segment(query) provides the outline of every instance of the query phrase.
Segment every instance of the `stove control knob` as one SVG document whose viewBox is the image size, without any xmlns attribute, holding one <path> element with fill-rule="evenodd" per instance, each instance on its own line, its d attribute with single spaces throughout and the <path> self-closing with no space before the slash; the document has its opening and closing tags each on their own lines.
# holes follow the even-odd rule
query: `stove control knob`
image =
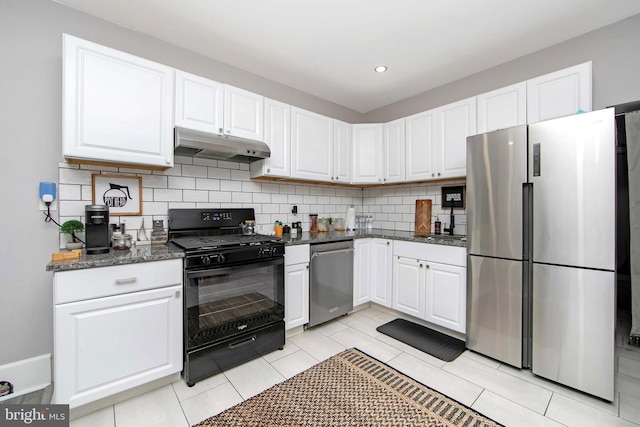
<svg viewBox="0 0 640 427">
<path fill-rule="evenodd" d="M 222 254 L 218 254 L 216 257 L 217 262 L 220 264 L 224 263 L 225 261 L 225 256 Z"/>
<path fill-rule="evenodd" d="M 211 264 L 211 260 L 210 256 L 207 255 L 203 255 L 201 258 L 202 263 L 205 265 L 207 265 Z"/>
<path fill-rule="evenodd" d="M 276 248 L 275 247 L 271 247 L 269 251 L 270 255 L 273 256 L 274 256 L 276 252 Z"/>
</svg>

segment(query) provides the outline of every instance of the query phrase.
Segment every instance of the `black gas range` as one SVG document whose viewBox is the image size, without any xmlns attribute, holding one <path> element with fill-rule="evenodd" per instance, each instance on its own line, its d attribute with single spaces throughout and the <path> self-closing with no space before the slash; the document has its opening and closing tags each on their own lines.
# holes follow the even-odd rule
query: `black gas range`
<svg viewBox="0 0 640 427">
<path fill-rule="evenodd" d="M 283 347 L 285 338 L 284 313 L 284 243 L 272 236 L 256 234 L 242 235 L 241 223 L 255 220 L 254 209 L 169 209 L 169 242 L 185 250 L 184 273 L 185 296 L 184 301 L 184 379 L 189 386 L 202 379 L 261 355 Z"/>
</svg>

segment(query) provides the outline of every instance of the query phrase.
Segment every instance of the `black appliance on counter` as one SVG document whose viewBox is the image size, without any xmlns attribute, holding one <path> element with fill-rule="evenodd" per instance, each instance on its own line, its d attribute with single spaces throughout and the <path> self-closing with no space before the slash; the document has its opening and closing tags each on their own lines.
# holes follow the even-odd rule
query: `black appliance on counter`
<svg viewBox="0 0 640 427">
<path fill-rule="evenodd" d="M 110 241 L 109 224 L 109 208 L 105 205 L 85 205 L 85 241 L 87 254 L 97 254 L 108 253 L 110 249 L 109 245 Z"/>
<path fill-rule="evenodd" d="M 226 369 L 283 347 L 285 343 L 284 303 L 284 244 L 273 237 L 259 234 L 243 235 L 240 224 L 248 220 L 255 220 L 254 209 L 169 209 L 169 242 L 185 250 L 184 269 L 184 364 L 183 377 L 188 386 Z"/>
</svg>

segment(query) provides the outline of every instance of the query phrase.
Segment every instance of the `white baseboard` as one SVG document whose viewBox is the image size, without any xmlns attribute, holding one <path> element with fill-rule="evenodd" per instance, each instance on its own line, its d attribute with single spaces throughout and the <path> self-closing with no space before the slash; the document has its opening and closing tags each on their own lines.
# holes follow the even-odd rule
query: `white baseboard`
<svg viewBox="0 0 640 427">
<path fill-rule="evenodd" d="M 0 381 L 8 381 L 13 384 L 14 389 L 12 394 L 0 397 L 0 402 L 6 400 L 35 391 L 42 389 L 51 384 L 51 354 L 44 354 L 31 358 L 22 360 L 4 365 L 0 365 Z"/>
</svg>

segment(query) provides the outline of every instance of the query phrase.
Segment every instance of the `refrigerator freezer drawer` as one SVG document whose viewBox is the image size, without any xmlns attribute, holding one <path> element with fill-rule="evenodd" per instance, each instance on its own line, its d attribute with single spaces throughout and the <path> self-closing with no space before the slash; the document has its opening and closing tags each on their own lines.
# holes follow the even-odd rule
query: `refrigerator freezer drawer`
<svg viewBox="0 0 640 427">
<path fill-rule="evenodd" d="M 469 256 L 467 268 L 467 321 L 466 346 L 470 349 L 519 368 L 523 366 L 523 275 L 523 261 L 508 260 L 473 256 Z"/>
<path fill-rule="evenodd" d="M 613 272 L 534 264 L 533 269 L 532 356 L 532 372 L 538 375 L 610 401 L 614 399 L 615 299 L 615 276 Z"/>
</svg>

